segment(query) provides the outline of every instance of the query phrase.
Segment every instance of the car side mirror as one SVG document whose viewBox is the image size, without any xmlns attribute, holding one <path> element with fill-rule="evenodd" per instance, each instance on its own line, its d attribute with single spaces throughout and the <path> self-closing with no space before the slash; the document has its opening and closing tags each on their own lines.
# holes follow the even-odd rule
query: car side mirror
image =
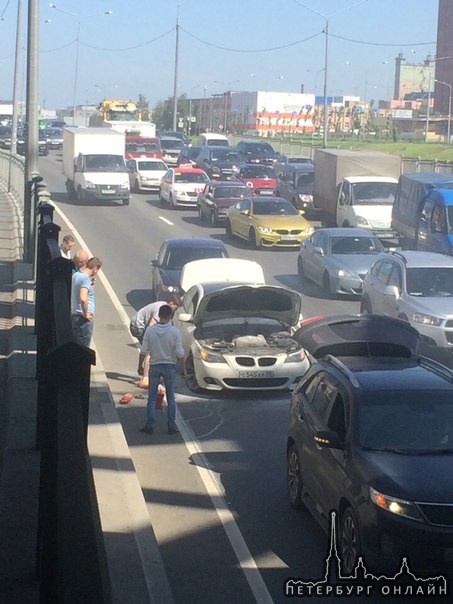
<svg viewBox="0 0 453 604">
<path fill-rule="evenodd" d="M 244 215 L 248 215 L 250 214 L 250 210 L 248 209 L 244 209 L 246 210 L 241 210 L 240 213 Z"/>
<path fill-rule="evenodd" d="M 345 444 L 338 434 L 338 433 L 331 430 L 317 431 L 314 436 L 314 440 L 316 445 L 321 448 L 328 448 L 344 450 L 345 448 Z"/>
<path fill-rule="evenodd" d="M 298 210 L 298 214 L 302 216 L 305 214 L 305 210 Z"/>
<path fill-rule="evenodd" d="M 314 250 L 314 252 L 322 256 L 324 255 L 324 251 L 322 247 L 315 247 Z"/>
<path fill-rule="evenodd" d="M 213 197 L 212 193 L 210 192 L 206 194 L 206 198 L 208 199 L 212 199 Z"/>
<path fill-rule="evenodd" d="M 151 265 L 154 267 L 160 266 L 158 265 L 158 261 L 157 259 L 153 259 L 152 261 L 151 259 Z"/>
<path fill-rule="evenodd" d="M 395 285 L 387 285 L 383 294 L 393 299 L 394 300 L 398 300 L 400 296 L 400 292 L 399 288 Z"/>
</svg>

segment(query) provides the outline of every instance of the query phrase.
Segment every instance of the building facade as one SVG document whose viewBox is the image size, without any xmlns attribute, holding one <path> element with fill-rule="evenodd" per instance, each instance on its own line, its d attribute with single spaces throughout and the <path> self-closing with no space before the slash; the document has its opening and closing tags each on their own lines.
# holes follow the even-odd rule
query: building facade
<svg viewBox="0 0 453 604">
<path fill-rule="evenodd" d="M 453 83 L 453 0 L 439 0 L 437 38 L 435 69 L 435 103 L 434 110 L 442 115 L 448 115 L 450 110 L 451 96 L 451 87 Z"/>
</svg>

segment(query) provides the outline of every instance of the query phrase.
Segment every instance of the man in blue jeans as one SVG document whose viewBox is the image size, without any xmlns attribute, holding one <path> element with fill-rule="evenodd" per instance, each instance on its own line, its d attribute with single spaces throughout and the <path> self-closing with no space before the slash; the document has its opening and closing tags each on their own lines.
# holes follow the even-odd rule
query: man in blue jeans
<svg viewBox="0 0 453 604">
<path fill-rule="evenodd" d="M 176 417 L 175 387 L 176 375 L 176 366 L 185 357 L 180 333 L 178 329 L 170 323 L 173 312 L 171 306 L 165 304 L 159 308 L 159 322 L 147 328 L 143 337 L 142 354 L 150 353 L 149 382 L 146 425 L 140 430 L 148 434 L 152 434 L 154 430 L 155 418 L 155 402 L 161 377 L 165 384 L 168 412 L 168 434 L 177 434 Z"/>
<path fill-rule="evenodd" d="M 102 263 L 97 256 L 89 259 L 84 267 L 73 273 L 72 278 L 71 303 L 71 316 L 74 341 L 83 346 L 89 347 L 91 342 L 95 309 L 94 283 L 96 275 L 102 266 Z"/>
</svg>

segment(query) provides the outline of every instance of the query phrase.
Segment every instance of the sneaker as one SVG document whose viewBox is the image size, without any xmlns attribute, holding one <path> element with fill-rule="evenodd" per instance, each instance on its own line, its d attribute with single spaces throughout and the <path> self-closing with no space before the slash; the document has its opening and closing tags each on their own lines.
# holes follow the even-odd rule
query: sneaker
<svg viewBox="0 0 453 604">
<path fill-rule="evenodd" d="M 149 425 L 145 425 L 144 427 L 140 428 L 140 431 L 147 434 L 153 434 L 154 430 L 153 426 Z"/>
<path fill-rule="evenodd" d="M 175 427 L 171 428 L 168 429 L 168 434 L 170 435 L 174 435 L 179 433 L 179 430 Z"/>
</svg>

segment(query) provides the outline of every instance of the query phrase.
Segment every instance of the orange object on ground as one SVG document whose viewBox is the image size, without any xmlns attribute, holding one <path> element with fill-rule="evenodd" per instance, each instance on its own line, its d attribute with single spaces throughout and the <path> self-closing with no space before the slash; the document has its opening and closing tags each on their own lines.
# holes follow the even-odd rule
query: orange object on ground
<svg viewBox="0 0 453 604">
<path fill-rule="evenodd" d="M 127 404 L 133 400 L 134 396 L 132 393 L 125 393 L 127 394 L 123 395 L 119 401 L 120 404 Z"/>
</svg>

